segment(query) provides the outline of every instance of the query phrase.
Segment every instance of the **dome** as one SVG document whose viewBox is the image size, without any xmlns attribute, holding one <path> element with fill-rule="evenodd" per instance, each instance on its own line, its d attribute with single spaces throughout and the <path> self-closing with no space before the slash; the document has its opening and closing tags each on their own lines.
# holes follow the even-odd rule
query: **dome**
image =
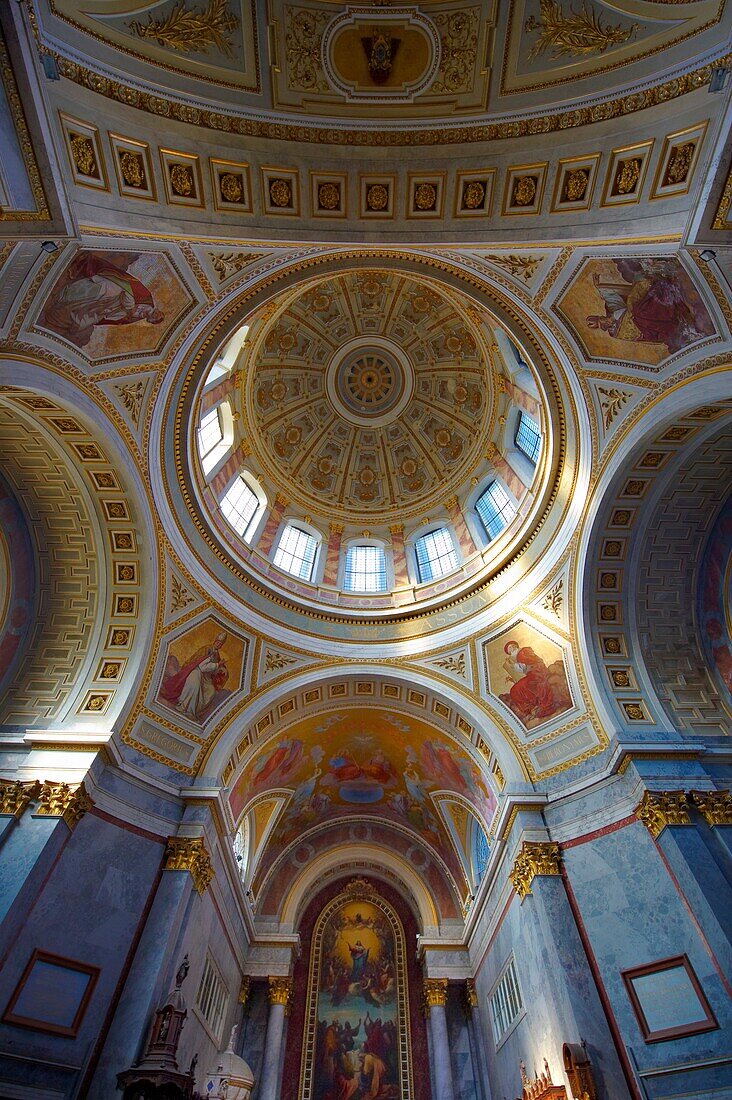
<svg viewBox="0 0 732 1100">
<path fill-rule="evenodd" d="M 378 610 L 421 600 L 449 592 L 484 573 L 486 562 L 519 533 L 551 451 L 550 418 L 539 379 L 527 356 L 489 310 L 456 288 L 410 271 L 372 266 L 331 273 L 287 289 L 252 312 L 220 351 L 199 385 L 189 430 L 197 493 L 217 533 L 238 561 L 273 585 L 321 602 Z M 444 559 L 425 568 L 423 538 L 438 542 Z M 356 579 L 349 551 L 360 556 Z"/>
</svg>

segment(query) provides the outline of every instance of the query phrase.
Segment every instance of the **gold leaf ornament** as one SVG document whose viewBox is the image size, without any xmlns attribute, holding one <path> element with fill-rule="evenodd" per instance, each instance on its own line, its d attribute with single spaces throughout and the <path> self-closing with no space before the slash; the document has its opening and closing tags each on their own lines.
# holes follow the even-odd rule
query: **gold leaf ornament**
<svg viewBox="0 0 732 1100">
<path fill-rule="evenodd" d="M 529 54 L 530 60 L 547 51 L 551 51 L 551 56 L 557 58 L 564 55 L 581 56 L 605 53 L 610 47 L 626 43 L 639 26 L 635 23 L 625 29 L 619 24 L 604 24 L 599 14 L 584 0 L 580 10 L 571 9 L 565 14 L 561 5 L 553 0 L 540 0 L 540 15 L 538 19 L 534 16 L 529 17 L 523 26 L 526 32 L 538 31 L 539 35 Z"/>
<path fill-rule="evenodd" d="M 213 0 L 202 10 L 190 7 L 182 0 L 166 17 L 159 19 L 148 18 L 147 25 L 135 20 L 129 24 L 130 30 L 143 39 L 152 39 L 160 45 L 184 54 L 193 53 L 208 54 L 211 49 L 216 49 L 230 58 L 234 55 L 230 36 L 239 24 L 239 20 L 227 7 L 228 0 Z"/>
</svg>

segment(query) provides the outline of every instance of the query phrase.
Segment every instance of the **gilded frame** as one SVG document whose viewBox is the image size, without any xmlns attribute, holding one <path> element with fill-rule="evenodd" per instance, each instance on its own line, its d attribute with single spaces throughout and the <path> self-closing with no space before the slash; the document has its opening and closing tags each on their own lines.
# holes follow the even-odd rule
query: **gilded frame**
<svg viewBox="0 0 732 1100">
<path fill-rule="evenodd" d="M 340 907 L 351 901 L 364 900 L 381 910 L 389 923 L 394 937 L 397 992 L 398 1041 L 400 1056 L 400 1100 L 411 1100 L 413 1093 L 408 979 L 405 935 L 400 918 L 391 905 L 364 879 L 355 879 L 323 908 L 315 923 L 311 942 L 298 1100 L 313 1100 L 314 1066 L 316 1051 L 318 994 L 324 932 L 331 917 Z"/>
</svg>

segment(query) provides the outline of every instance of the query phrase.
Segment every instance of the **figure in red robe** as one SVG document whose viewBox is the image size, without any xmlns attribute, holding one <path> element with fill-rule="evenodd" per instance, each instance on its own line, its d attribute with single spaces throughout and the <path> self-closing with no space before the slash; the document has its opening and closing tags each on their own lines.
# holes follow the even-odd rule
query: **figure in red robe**
<svg viewBox="0 0 732 1100">
<path fill-rule="evenodd" d="M 72 262 L 51 293 L 42 313 L 42 324 L 81 348 L 88 345 L 97 326 L 117 326 L 143 321 L 152 324 L 160 324 L 164 319 L 164 314 L 156 307 L 151 291 L 126 269 L 140 257 L 134 253 L 115 256 L 115 262 L 97 253 L 82 251 Z"/>
<path fill-rule="evenodd" d="M 529 646 L 520 647 L 516 640 L 509 640 L 503 648 L 507 656 L 504 666 L 507 676 L 514 681 L 508 692 L 500 695 L 500 699 L 525 723 L 544 719 L 567 707 L 571 701 L 568 689 L 564 690 L 566 679 L 563 668 L 557 670 L 554 666 L 562 662 L 554 662 L 551 671 L 541 657 Z"/>
</svg>

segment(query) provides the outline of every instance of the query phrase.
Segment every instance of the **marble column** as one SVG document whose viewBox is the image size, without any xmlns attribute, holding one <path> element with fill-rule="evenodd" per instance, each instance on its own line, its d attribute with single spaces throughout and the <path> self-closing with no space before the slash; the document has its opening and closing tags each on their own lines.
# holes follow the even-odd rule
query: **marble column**
<svg viewBox="0 0 732 1100">
<path fill-rule="evenodd" d="M 107 1100 L 116 1092 L 116 1074 L 133 1064 L 139 1056 L 148 1037 L 150 1021 L 158 1000 L 165 992 L 170 973 L 181 962 L 173 953 L 190 916 L 193 898 L 205 892 L 214 874 L 202 838 L 170 837 L 165 850 L 161 872 L 131 965 L 107 1035 L 97 1069 L 86 1096 L 88 1100 Z"/>
<path fill-rule="evenodd" d="M 400 524 L 390 525 L 389 529 L 391 537 L 392 553 L 395 582 L 397 588 L 405 586 L 409 583 L 406 554 L 404 540 L 404 527 Z"/>
<path fill-rule="evenodd" d="M 722 838 L 729 833 L 732 822 L 732 796 L 728 790 L 647 790 L 635 813 L 648 829 L 659 853 L 713 954 L 715 965 L 728 992 L 732 995 L 732 987 L 728 975 L 732 974 L 732 860 L 730 851 Z"/>
<path fill-rule="evenodd" d="M 323 578 L 323 584 L 336 586 L 338 579 L 338 574 L 341 552 L 342 536 L 344 528 L 343 524 L 331 523 L 329 526 L 329 535 L 327 549 L 326 561 Z"/>
<path fill-rule="evenodd" d="M 278 1100 L 279 1093 L 281 1057 L 285 1026 L 285 1018 L 289 1013 L 292 997 L 292 978 L 269 977 L 269 1000 L 270 1004 L 260 1086 L 258 1096 L 259 1100 Z"/>
<path fill-rule="evenodd" d="M 444 502 L 454 529 L 457 535 L 461 550 L 464 557 L 468 557 L 475 553 L 476 549 L 475 543 L 469 530 L 459 501 L 457 496 L 452 496 Z"/>
<path fill-rule="evenodd" d="M 486 1100 L 488 1084 L 488 1070 L 485 1055 L 485 1050 L 482 1039 L 480 1023 L 479 1002 L 474 980 L 469 978 L 466 982 L 463 997 L 467 1026 L 474 1080 L 476 1087 L 476 1100 Z"/>
<path fill-rule="evenodd" d="M 264 556 L 269 556 L 273 546 L 276 535 L 281 524 L 285 509 L 289 502 L 286 498 L 279 494 L 277 494 L 274 500 L 257 548 L 259 552 Z"/>
<path fill-rule="evenodd" d="M 455 1100 L 446 1014 L 448 979 L 428 978 L 424 980 L 424 1003 L 429 1022 L 434 1077 L 432 1083 L 434 1100 Z"/>
</svg>

